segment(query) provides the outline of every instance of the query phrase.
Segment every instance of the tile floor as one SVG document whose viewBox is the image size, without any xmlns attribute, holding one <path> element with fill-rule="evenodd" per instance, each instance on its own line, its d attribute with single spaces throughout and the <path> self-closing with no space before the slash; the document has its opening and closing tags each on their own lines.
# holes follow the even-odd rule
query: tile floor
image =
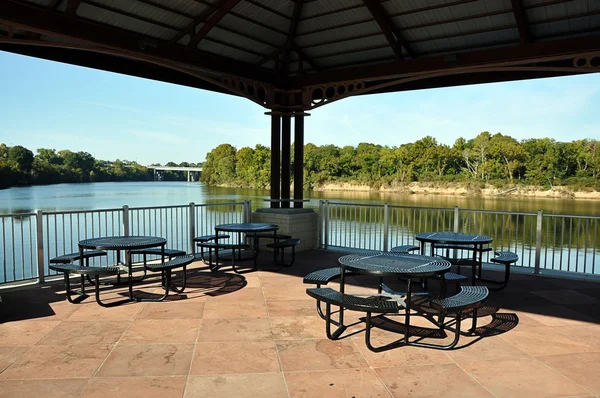
<svg viewBox="0 0 600 398">
<path fill-rule="evenodd" d="M 595 284 L 514 274 L 507 289 L 492 293 L 478 320 L 480 337 L 462 337 L 458 349 L 447 352 L 414 347 L 400 348 L 381 353 L 374 353 L 365 348 L 362 313 L 348 312 L 349 321 L 355 323 L 338 342 L 325 338 L 324 322 L 317 316 L 313 301 L 305 293 L 302 276 L 315 269 L 334 266 L 341 253 L 320 251 L 299 253 L 295 266 L 278 273 L 262 271 L 237 275 L 224 268 L 222 272 L 212 274 L 198 261 L 189 272 L 186 294 L 161 303 L 131 303 L 112 308 L 100 308 L 91 297 L 78 306 L 66 302 L 61 283 L 0 291 L 4 303 L 0 305 L 0 397 L 294 397 L 525 397 L 600 396 L 600 284 Z M 372 292 L 372 278 L 350 278 L 350 292 Z M 421 332 L 435 334 L 428 341 L 447 342 L 425 319 L 412 317 Z M 398 336 L 381 329 L 373 329 L 373 341 L 379 345 L 392 341 Z M 135 289 L 158 294 L 158 279 L 154 276 Z M 109 301 L 122 299 L 124 290 L 107 287 L 102 296 Z M 401 324 L 402 317 L 391 317 L 391 326 Z M 264 256 L 260 261 L 267 264 L 270 256 Z"/>
</svg>

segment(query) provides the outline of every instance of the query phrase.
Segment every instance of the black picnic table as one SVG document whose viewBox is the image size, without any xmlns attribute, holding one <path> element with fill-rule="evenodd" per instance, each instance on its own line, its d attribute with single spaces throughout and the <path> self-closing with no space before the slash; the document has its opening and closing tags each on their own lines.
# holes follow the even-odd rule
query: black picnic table
<svg viewBox="0 0 600 398">
<path fill-rule="evenodd" d="M 482 265 L 482 253 L 485 251 L 484 246 L 488 245 L 493 241 L 492 237 L 484 235 L 452 232 L 428 232 L 415 235 L 415 239 L 420 242 L 421 248 L 421 254 L 425 254 L 425 244 L 430 243 L 430 255 L 434 257 L 436 248 L 444 247 L 470 251 L 472 252 L 472 258 L 466 263 L 458 263 L 459 267 L 461 264 L 473 267 L 473 285 L 475 281 L 476 274 L 475 270 L 478 269 L 477 277 L 481 279 Z M 487 250 L 492 250 L 488 248 Z"/>
<path fill-rule="evenodd" d="M 412 254 L 389 252 L 373 252 L 371 253 L 363 253 L 351 254 L 340 257 L 338 261 L 342 270 L 340 282 L 340 292 L 344 294 L 345 284 L 345 272 L 348 271 L 357 274 L 362 274 L 373 275 L 381 277 L 388 276 L 401 277 L 407 279 L 406 298 L 403 303 L 399 303 L 404 306 L 406 311 L 406 327 L 404 339 L 404 345 L 413 345 L 428 346 L 424 343 L 409 342 L 410 330 L 410 306 L 412 290 L 410 281 L 414 278 L 420 278 L 440 276 L 449 271 L 451 267 L 450 262 L 440 257 L 436 257 Z M 340 324 L 343 324 L 343 308 L 340 308 Z"/>
<path fill-rule="evenodd" d="M 232 223 L 228 224 L 222 224 L 214 226 L 216 236 L 221 232 L 230 232 L 238 234 L 238 243 L 240 244 L 239 255 L 241 260 L 241 254 L 242 234 L 253 235 L 258 233 L 273 232 L 273 238 L 275 241 L 276 234 L 279 226 L 273 224 L 263 223 Z M 253 270 L 256 270 L 256 261 L 259 250 L 259 239 L 255 237 L 253 241 L 253 255 L 254 265 Z M 215 250 L 216 263 L 218 264 L 219 250 Z M 232 257 L 235 256 L 235 250 L 233 250 Z"/>
<path fill-rule="evenodd" d="M 166 238 L 149 236 L 115 236 L 111 237 L 103 237 L 87 239 L 83 240 L 78 243 L 80 256 L 80 264 L 82 264 L 84 249 L 109 250 L 116 251 L 117 265 L 120 264 L 120 252 L 125 251 L 125 265 L 128 271 L 129 298 L 134 301 L 133 292 L 132 263 L 131 258 L 131 250 L 145 249 L 155 247 L 161 247 L 161 261 L 164 261 L 164 248 L 167 242 Z M 118 281 L 120 281 L 120 276 L 118 275 Z"/>
</svg>

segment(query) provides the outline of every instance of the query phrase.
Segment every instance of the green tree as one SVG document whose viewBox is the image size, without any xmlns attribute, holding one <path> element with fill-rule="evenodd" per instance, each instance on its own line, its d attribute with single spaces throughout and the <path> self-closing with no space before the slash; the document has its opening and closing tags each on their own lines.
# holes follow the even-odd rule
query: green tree
<svg viewBox="0 0 600 398">
<path fill-rule="evenodd" d="M 16 166 L 18 170 L 24 173 L 28 173 L 31 171 L 33 164 L 34 156 L 33 152 L 22 146 L 18 145 L 11 147 L 8 151 L 8 158 L 16 163 Z"/>
</svg>

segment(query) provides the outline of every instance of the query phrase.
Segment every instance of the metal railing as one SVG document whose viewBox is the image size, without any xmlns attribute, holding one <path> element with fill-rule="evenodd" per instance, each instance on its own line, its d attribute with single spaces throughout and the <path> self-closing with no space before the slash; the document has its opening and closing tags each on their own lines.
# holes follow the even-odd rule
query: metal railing
<svg viewBox="0 0 600 398">
<path fill-rule="evenodd" d="M 325 249 L 332 247 L 353 249 L 380 250 L 386 251 L 395 246 L 407 244 L 418 244 L 414 238 L 415 234 L 433 231 L 451 231 L 487 235 L 495 238 L 492 245 L 495 250 L 509 250 L 519 254 L 519 260 L 517 265 L 531 268 L 534 273 L 551 270 L 600 275 L 600 216 L 585 216 L 545 214 L 541 210 L 535 213 L 480 210 L 453 208 L 442 208 L 395 206 L 387 204 L 362 204 L 321 201 L 319 206 L 320 218 L 319 226 L 320 246 Z M 488 262 L 493 253 L 484 253 L 483 261 Z M 456 254 L 462 257 L 467 255 L 459 250 Z"/>
<path fill-rule="evenodd" d="M 0 259 L 2 263 L 0 269 L 0 284 L 37 279 L 41 284 L 45 278 L 56 274 L 48 268 L 49 259 L 66 253 L 77 252 L 79 240 L 104 236 L 135 235 L 160 236 L 167 239 L 167 247 L 182 250 L 195 255 L 195 246 L 193 240 L 195 236 L 213 233 L 215 225 L 223 223 L 244 222 L 251 218 L 251 201 L 229 203 L 205 204 L 130 208 L 126 206 L 119 208 L 76 211 L 55 211 L 47 212 L 39 210 L 33 213 L 0 215 Z M 109 252 L 107 257 L 90 258 L 90 265 L 102 265 L 115 264 L 117 254 Z"/>
</svg>

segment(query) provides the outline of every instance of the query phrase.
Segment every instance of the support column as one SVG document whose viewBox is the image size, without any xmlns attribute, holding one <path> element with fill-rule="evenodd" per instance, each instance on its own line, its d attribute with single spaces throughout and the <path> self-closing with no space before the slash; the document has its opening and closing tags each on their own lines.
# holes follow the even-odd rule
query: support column
<svg viewBox="0 0 600 398">
<path fill-rule="evenodd" d="M 270 195 L 271 199 L 276 200 L 280 200 L 280 142 L 281 118 L 280 114 L 275 114 L 271 113 L 271 179 Z M 272 201 L 270 208 L 279 208 L 281 204 L 277 201 Z"/>
<path fill-rule="evenodd" d="M 306 114 L 301 112 L 295 113 L 294 140 L 294 199 L 299 200 L 303 200 L 303 183 L 304 161 L 304 118 Z M 297 201 L 294 204 L 294 208 L 303 208 L 303 202 Z"/>
<path fill-rule="evenodd" d="M 282 208 L 290 208 L 290 184 L 291 142 L 291 115 L 283 115 L 282 118 L 281 162 L 281 199 L 285 199 L 280 203 Z M 284 201 L 286 198 L 289 201 Z"/>
</svg>

